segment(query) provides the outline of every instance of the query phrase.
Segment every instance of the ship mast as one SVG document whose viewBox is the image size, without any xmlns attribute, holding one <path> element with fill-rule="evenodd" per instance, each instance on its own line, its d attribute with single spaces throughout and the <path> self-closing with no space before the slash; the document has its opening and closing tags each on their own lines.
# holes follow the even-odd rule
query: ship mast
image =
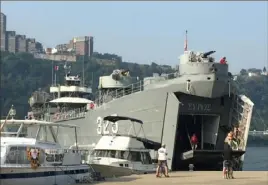
<svg viewBox="0 0 268 185">
<path fill-rule="evenodd" d="M 187 37 L 188 31 L 186 29 L 185 34 L 185 38 L 184 47 L 184 51 L 188 51 L 188 38 Z"/>
<path fill-rule="evenodd" d="M 71 66 L 69 65 L 67 65 L 67 60 L 66 60 L 64 65 L 65 75 L 66 76 L 70 75 L 71 71 Z"/>
</svg>

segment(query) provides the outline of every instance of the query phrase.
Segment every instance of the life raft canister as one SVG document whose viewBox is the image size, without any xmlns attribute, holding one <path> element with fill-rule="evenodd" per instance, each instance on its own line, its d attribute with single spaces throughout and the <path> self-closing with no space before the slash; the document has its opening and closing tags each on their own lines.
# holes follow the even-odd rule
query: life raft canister
<svg viewBox="0 0 268 185">
<path fill-rule="evenodd" d="M 95 105 L 92 101 L 90 104 L 90 109 L 94 109 Z"/>
<path fill-rule="evenodd" d="M 40 150 L 35 148 L 28 148 L 26 149 L 27 151 L 27 157 L 30 162 L 32 170 L 33 169 L 35 169 L 39 167 L 40 165 L 39 156 L 40 158 Z"/>
<path fill-rule="evenodd" d="M 87 106 L 87 110 L 90 110 L 91 108 L 91 110 L 95 108 L 95 106 L 94 102 L 90 102 L 92 103 L 88 103 Z"/>
<path fill-rule="evenodd" d="M 53 117 L 55 120 L 59 120 L 60 115 L 61 114 L 57 113 L 56 114 L 55 113 Z"/>
</svg>

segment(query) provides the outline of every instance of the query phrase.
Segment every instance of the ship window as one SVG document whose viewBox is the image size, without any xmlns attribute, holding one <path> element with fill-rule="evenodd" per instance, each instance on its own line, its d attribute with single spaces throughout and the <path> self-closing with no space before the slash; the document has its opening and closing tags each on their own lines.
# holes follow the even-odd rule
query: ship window
<svg viewBox="0 0 268 185">
<path fill-rule="evenodd" d="M 49 162 L 54 162 L 54 154 L 46 154 L 46 161 Z"/>
<path fill-rule="evenodd" d="M 108 157 L 115 158 L 116 151 L 114 150 L 110 150 L 109 153 Z"/>
<path fill-rule="evenodd" d="M 127 151 L 117 151 L 117 155 L 116 158 L 123 159 L 128 159 L 129 152 Z"/>
<path fill-rule="evenodd" d="M 137 152 L 131 151 L 128 157 L 128 160 L 133 161 L 141 161 L 141 157 L 140 152 Z"/>
<path fill-rule="evenodd" d="M 95 156 L 98 157 L 109 157 L 109 154 L 107 150 L 95 150 Z"/>
<path fill-rule="evenodd" d="M 143 165 L 144 164 L 152 164 L 152 161 L 149 153 L 147 152 L 141 152 L 141 157 Z"/>
<path fill-rule="evenodd" d="M 107 150 L 103 150 L 101 155 L 103 156 L 101 157 L 109 157 L 109 152 Z"/>
<path fill-rule="evenodd" d="M 46 161 L 49 162 L 62 162 L 63 160 L 63 156 L 65 155 L 61 154 L 46 154 Z"/>
</svg>

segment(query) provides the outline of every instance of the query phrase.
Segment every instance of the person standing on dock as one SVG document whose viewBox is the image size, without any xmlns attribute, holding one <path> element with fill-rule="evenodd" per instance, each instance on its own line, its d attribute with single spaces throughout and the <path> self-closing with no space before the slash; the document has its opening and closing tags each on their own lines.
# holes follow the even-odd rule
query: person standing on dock
<svg viewBox="0 0 268 185">
<path fill-rule="evenodd" d="M 167 164 L 167 154 L 166 145 L 164 144 L 162 144 L 162 147 L 158 149 L 158 165 L 156 171 L 156 177 L 160 177 L 159 172 L 161 171 L 158 171 L 164 167 L 165 171 L 165 176 L 168 177 L 169 177 L 168 173 Z"/>
<path fill-rule="evenodd" d="M 232 149 L 231 145 L 233 137 L 233 133 L 230 132 L 225 140 L 224 145 L 223 160 L 224 158 L 223 163 L 223 176 L 225 179 L 227 172 L 228 174 L 228 169 L 231 175 L 231 178 L 235 178 L 233 177 L 232 160 Z"/>
</svg>

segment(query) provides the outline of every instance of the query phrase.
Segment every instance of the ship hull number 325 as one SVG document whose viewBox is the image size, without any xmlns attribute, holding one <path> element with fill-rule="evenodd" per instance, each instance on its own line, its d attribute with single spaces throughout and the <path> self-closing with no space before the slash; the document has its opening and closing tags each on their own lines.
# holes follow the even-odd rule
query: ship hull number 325
<svg viewBox="0 0 268 185">
<path fill-rule="evenodd" d="M 101 135 L 116 134 L 118 133 L 118 123 L 116 122 L 104 121 L 102 117 L 98 117 L 97 120 L 97 134 Z"/>
</svg>

